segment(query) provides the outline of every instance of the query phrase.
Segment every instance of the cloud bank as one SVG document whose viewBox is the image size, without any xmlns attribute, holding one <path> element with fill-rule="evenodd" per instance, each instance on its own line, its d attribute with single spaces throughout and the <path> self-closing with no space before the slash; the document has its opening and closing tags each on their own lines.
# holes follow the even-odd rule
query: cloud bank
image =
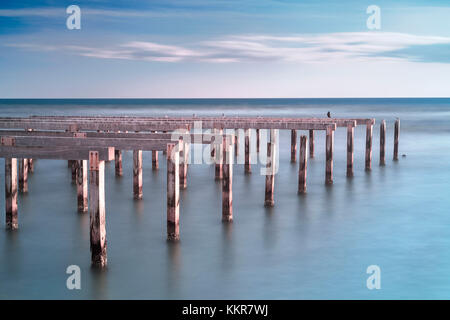
<svg viewBox="0 0 450 320">
<path fill-rule="evenodd" d="M 232 63 L 245 62 L 283 62 L 306 63 L 319 63 L 349 61 L 415 61 L 430 62 L 432 57 L 418 56 L 411 50 L 406 54 L 405 49 L 438 45 L 450 45 L 450 37 L 429 36 L 387 32 L 349 32 L 343 33 L 314 34 L 281 36 L 277 35 L 235 35 L 184 45 L 165 44 L 145 41 L 135 41 L 106 46 L 87 46 L 40 44 L 32 43 L 11 43 L 6 46 L 41 51 L 60 51 L 81 56 L 103 59 L 123 59 L 173 63 L 182 62 Z"/>
</svg>

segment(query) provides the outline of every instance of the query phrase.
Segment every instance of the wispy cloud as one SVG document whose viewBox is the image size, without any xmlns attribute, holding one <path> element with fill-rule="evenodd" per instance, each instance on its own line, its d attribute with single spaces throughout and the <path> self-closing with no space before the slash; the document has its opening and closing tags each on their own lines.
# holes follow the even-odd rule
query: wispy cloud
<svg viewBox="0 0 450 320">
<path fill-rule="evenodd" d="M 426 46 L 450 44 L 450 37 L 425 36 L 400 33 L 376 32 L 351 32 L 345 33 L 314 34 L 281 36 L 277 35 L 237 35 L 208 40 L 183 46 L 142 41 L 133 41 L 107 47 L 64 45 L 35 44 L 29 43 L 21 44 L 13 43 L 7 45 L 27 49 L 45 51 L 64 51 L 87 57 L 106 59 L 118 59 L 152 61 L 173 63 L 187 61 L 218 63 L 273 61 L 304 63 L 336 62 L 348 60 L 355 61 L 375 61 L 379 60 L 388 61 L 427 61 L 427 57 L 416 57 L 412 51 L 407 54 L 397 54 L 403 50 L 419 46 Z"/>
</svg>

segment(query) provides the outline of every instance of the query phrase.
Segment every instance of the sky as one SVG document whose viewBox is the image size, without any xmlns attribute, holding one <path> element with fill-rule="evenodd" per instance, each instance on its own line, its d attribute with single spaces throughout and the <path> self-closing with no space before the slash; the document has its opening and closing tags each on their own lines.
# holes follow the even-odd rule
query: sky
<svg viewBox="0 0 450 320">
<path fill-rule="evenodd" d="M 322 0 L 115 0 L 66 1 L 48 0 L 0 0 L 0 98 L 320 98 L 343 97 L 450 97 L 450 0 L 369 0 Z M 70 15 L 65 10 L 71 5 L 77 5 L 81 11 L 81 29 L 68 29 L 66 23 Z M 373 4 L 380 9 L 380 29 L 369 29 L 367 23 L 372 14 L 366 11 Z"/>
</svg>

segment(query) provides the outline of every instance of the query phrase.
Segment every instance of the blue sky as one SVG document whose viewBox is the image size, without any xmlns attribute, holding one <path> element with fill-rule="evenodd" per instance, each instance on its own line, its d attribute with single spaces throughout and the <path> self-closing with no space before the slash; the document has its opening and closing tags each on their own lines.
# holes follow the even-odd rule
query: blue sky
<svg viewBox="0 0 450 320">
<path fill-rule="evenodd" d="M 450 4 L 446 1 L 431 0 L 402 1 L 365 1 L 343 0 L 339 1 L 249 0 L 181 0 L 115 1 L 97 0 L 83 1 L 3 0 L 0 4 L 0 98 L 93 98 L 97 97 L 120 98 L 260 97 L 450 97 Z M 67 30 L 66 24 L 68 5 L 78 5 L 81 9 L 81 30 Z M 365 11 L 370 4 L 381 8 L 381 30 L 369 30 L 365 23 L 369 16 Z"/>
</svg>

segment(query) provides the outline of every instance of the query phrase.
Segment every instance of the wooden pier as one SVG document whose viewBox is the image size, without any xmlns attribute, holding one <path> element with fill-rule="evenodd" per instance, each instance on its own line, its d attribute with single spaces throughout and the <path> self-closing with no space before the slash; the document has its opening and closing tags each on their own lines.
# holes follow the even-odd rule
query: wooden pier
<svg viewBox="0 0 450 320">
<path fill-rule="evenodd" d="M 179 190 L 188 187 L 188 171 L 191 144 L 211 145 L 211 159 L 215 166 L 215 179 L 222 181 L 222 201 L 221 220 L 226 223 L 233 221 L 233 198 L 232 191 L 234 158 L 239 155 L 240 143 L 244 143 L 244 172 L 251 175 L 251 140 L 256 138 L 256 152 L 260 152 L 261 130 L 271 132 L 267 142 L 267 161 L 265 169 L 265 186 L 264 207 L 274 206 L 274 182 L 278 164 L 278 130 L 287 130 L 291 131 L 291 162 L 296 163 L 298 153 L 298 192 L 305 195 L 307 189 L 308 145 L 310 158 L 315 158 L 314 131 L 320 130 L 326 133 L 325 154 L 325 184 L 333 184 L 333 166 L 334 132 L 341 127 L 347 129 L 347 177 L 353 176 L 354 128 L 359 125 L 366 125 L 365 168 L 368 172 L 372 167 L 372 131 L 375 119 L 345 119 L 249 117 L 142 117 L 66 116 L 32 116 L 28 117 L 0 117 L 0 157 L 5 158 L 5 192 L 6 228 L 13 230 L 19 228 L 17 192 L 29 192 L 27 177 L 35 169 L 33 160 L 40 159 L 54 159 L 67 160 L 73 174 L 73 181 L 77 187 L 77 210 L 81 213 L 90 211 L 90 225 L 91 259 L 93 266 L 103 267 L 107 265 L 105 183 L 104 179 L 105 161 L 115 161 L 115 175 L 120 178 L 123 174 L 122 163 L 122 151 L 129 150 L 133 152 L 133 197 L 138 201 L 144 197 L 142 170 L 143 166 L 142 151 L 152 151 L 152 170 L 159 170 L 159 152 L 165 152 L 167 160 L 167 240 L 176 242 L 180 237 L 179 217 L 180 213 Z M 385 165 L 386 123 L 383 119 L 380 128 L 380 165 Z M 396 120 L 394 135 L 394 160 L 398 160 L 399 120 Z M 302 135 L 297 139 L 297 130 L 305 130 L 310 136 Z M 200 122 L 202 133 L 194 130 Z M 298 139 L 301 143 L 297 149 Z"/>
</svg>

